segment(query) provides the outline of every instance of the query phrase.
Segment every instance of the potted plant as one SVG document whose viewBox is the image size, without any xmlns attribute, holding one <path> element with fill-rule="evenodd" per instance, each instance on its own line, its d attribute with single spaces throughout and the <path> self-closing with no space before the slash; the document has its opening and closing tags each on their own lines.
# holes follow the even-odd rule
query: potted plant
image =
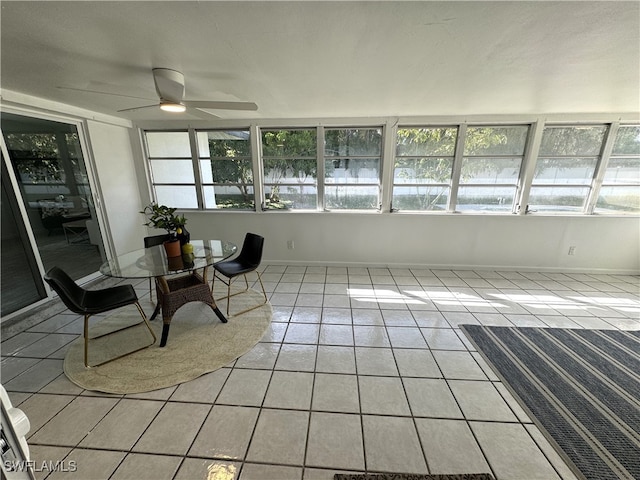
<svg viewBox="0 0 640 480">
<path fill-rule="evenodd" d="M 177 208 L 173 208 L 152 202 L 143 209 L 140 213 L 145 214 L 148 220 L 144 225 L 159 229 L 164 229 L 168 234 L 170 238 L 164 243 L 168 258 L 169 257 L 181 256 L 181 245 L 189 241 L 189 235 L 185 227 L 187 220 L 184 216 L 174 214 Z"/>
</svg>

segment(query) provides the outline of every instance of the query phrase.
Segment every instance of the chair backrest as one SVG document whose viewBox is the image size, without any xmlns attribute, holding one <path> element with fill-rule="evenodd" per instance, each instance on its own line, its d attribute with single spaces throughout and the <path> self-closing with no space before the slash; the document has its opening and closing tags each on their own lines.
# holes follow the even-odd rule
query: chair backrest
<svg viewBox="0 0 640 480">
<path fill-rule="evenodd" d="M 150 236 L 144 237 L 144 246 L 145 248 L 149 248 L 153 246 L 160 245 L 170 238 L 170 234 L 164 234 L 160 235 Z"/>
<path fill-rule="evenodd" d="M 52 267 L 43 278 L 59 296 L 67 308 L 73 312 L 81 314 L 85 313 L 83 306 L 83 299 L 86 291 L 76 283 L 68 274 L 58 267 Z"/>
<path fill-rule="evenodd" d="M 264 242 L 264 238 L 259 235 L 251 233 L 247 233 L 245 237 L 241 251 L 237 259 L 245 265 L 257 268 L 260 264 L 262 256 Z"/>
</svg>

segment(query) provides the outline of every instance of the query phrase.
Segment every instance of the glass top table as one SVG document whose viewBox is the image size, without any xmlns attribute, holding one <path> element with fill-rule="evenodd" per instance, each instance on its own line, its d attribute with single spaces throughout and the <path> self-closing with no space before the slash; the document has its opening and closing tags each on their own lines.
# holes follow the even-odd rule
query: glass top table
<svg viewBox="0 0 640 480">
<path fill-rule="evenodd" d="M 162 311 L 163 326 L 160 347 L 166 346 L 171 321 L 174 313 L 185 303 L 197 301 L 207 303 L 224 324 L 228 321 L 218 308 L 207 280 L 207 268 L 233 255 L 237 250 L 237 245 L 221 240 L 192 240 L 188 242 L 193 246 L 193 252 L 176 257 L 168 257 L 163 245 L 139 249 L 113 258 L 102 264 L 99 271 L 105 276 L 134 279 L 145 278 L 155 279 L 158 301 L 150 320 L 154 320 L 158 313 Z M 202 268 L 202 275 L 195 272 Z M 186 275 L 177 275 L 182 273 L 189 273 Z"/>
<path fill-rule="evenodd" d="M 149 278 L 169 276 L 198 269 L 203 269 L 210 266 L 231 256 L 237 251 L 237 245 L 221 240 L 191 240 L 190 242 L 193 246 L 193 255 L 184 254 L 179 257 L 167 257 L 164 247 L 160 245 L 137 250 L 120 255 L 105 262 L 100 268 L 100 272 L 106 276 L 121 278 Z"/>
</svg>

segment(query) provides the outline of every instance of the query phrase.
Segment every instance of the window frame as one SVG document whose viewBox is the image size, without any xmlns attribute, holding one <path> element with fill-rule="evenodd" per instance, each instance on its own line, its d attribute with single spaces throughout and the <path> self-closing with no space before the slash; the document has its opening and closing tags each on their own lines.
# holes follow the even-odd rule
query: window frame
<svg viewBox="0 0 640 480">
<path fill-rule="evenodd" d="M 248 127 L 243 128 L 204 128 L 194 129 L 196 160 L 195 167 L 200 177 L 199 182 L 200 188 L 199 188 L 202 198 L 202 209 L 206 211 L 215 211 L 219 210 L 236 211 L 255 211 L 256 186 L 256 178 L 253 159 L 254 155 L 251 129 Z M 209 149 L 209 156 L 205 157 L 201 156 L 199 140 L 198 138 L 199 134 L 210 132 L 245 132 L 250 136 L 247 138 L 249 151 L 248 155 L 230 157 L 212 156 Z M 215 173 L 212 167 L 212 182 L 205 182 L 202 177 L 201 162 L 207 160 L 211 163 L 212 161 L 219 160 L 223 161 L 233 159 L 247 161 L 251 169 L 251 183 L 231 182 L 217 182 L 213 180 Z M 252 192 L 253 201 L 252 202 L 253 206 L 249 208 L 244 208 L 206 207 L 206 199 L 205 188 L 209 187 L 213 187 L 215 193 L 215 187 L 237 187 L 241 185 L 249 186 Z"/>
<path fill-rule="evenodd" d="M 259 170 L 261 187 L 260 208 L 263 212 L 286 211 L 286 212 L 297 211 L 308 212 L 320 209 L 320 202 L 319 198 L 320 194 L 320 145 L 318 135 L 318 127 L 314 126 L 290 127 L 270 127 L 266 126 L 257 128 L 256 133 L 257 141 L 259 145 Z M 266 194 L 267 188 L 275 184 L 265 182 L 266 175 L 265 168 L 265 159 L 269 160 L 276 159 L 301 159 L 308 160 L 315 159 L 316 167 L 316 176 L 314 184 L 316 191 L 316 204 L 315 208 L 269 208 L 266 204 Z M 316 142 L 315 151 L 315 156 L 280 156 L 264 155 L 263 132 L 290 131 L 303 131 L 301 130 L 315 131 L 315 138 Z M 300 185 L 289 182 L 281 185 L 296 187 Z M 254 173 L 254 182 L 255 180 L 255 171 Z M 322 173 L 325 173 L 323 168 Z"/>
<path fill-rule="evenodd" d="M 533 136 L 533 124 L 525 122 L 495 123 L 487 122 L 485 123 L 476 123 L 465 125 L 464 134 L 464 138 L 460 140 L 460 154 L 457 158 L 459 165 L 455 202 L 452 206 L 452 211 L 459 213 L 508 214 L 516 213 L 521 200 L 520 193 L 520 180 L 524 174 L 528 158 L 529 147 Z M 501 128 L 520 127 L 525 127 L 526 131 L 522 153 L 518 154 L 471 155 L 467 155 L 465 152 L 466 141 L 468 137 L 468 130 L 471 128 Z M 509 159 L 520 158 L 520 164 L 518 170 L 518 174 L 513 184 L 503 183 L 487 183 L 483 184 L 461 183 L 460 178 L 462 174 L 462 169 L 464 161 L 470 158 L 484 158 L 488 159 L 503 158 Z M 460 189 L 465 187 L 513 187 L 514 191 L 510 209 L 500 210 L 460 209 L 458 199 Z"/>
<path fill-rule="evenodd" d="M 182 210 L 197 209 L 203 209 L 202 197 L 199 186 L 199 169 L 195 169 L 195 163 L 192 138 L 192 131 L 187 127 L 182 129 L 154 129 L 144 130 L 142 138 L 143 148 L 148 168 L 148 173 L 152 197 L 157 203 L 159 196 L 155 186 L 169 187 L 173 186 L 178 187 L 193 186 L 197 205 L 195 208 L 185 207 L 178 207 Z M 147 135 L 149 133 L 186 133 L 189 143 L 190 157 L 174 156 L 168 156 L 164 157 L 152 156 Z M 193 183 L 159 182 L 154 179 L 153 160 L 186 160 L 191 161 L 194 178 Z"/>
<path fill-rule="evenodd" d="M 529 195 L 526 213 L 538 213 L 550 215 L 585 215 L 592 214 L 593 209 L 591 205 L 593 195 L 597 195 L 600 189 L 597 181 L 601 167 L 606 163 L 606 148 L 613 138 L 611 134 L 614 122 L 562 123 L 549 122 L 543 125 L 539 141 L 537 154 L 535 160 L 534 171 L 541 159 L 583 159 L 590 158 L 595 159 L 594 169 L 588 184 L 584 183 L 577 183 L 562 185 L 546 183 L 535 184 L 535 174 L 533 174 L 529 180 Z M 540 148 L 544 139 L 544 133 L 547 129 L 562 128 L 583 128 L 586 127 L 604 127 L 603 137 L 597 155 L 541 155 Z M 536 206 L 530 207 L 531 202 L 530 195 L 531 190 L 538 187 L 555 189 L 568 188 L 574 189 L 583 188 L 588 189 L 581 207 L 574 210 L 566 209 L 561 209 L 554 211 L 545 209 L 540 211 L 534 210 Z"/>
<path fill-rule="evenodd" d="M 344 126 L 326 125 L 322 127 L 322 149 L 318 148 L 318 158 L 319 156 L 318 172 L 322 166 L 322 203 L 319 202 L 319 209 L 328 212 L 357 212 L 361 213 L 376 212 L 380 212 L 382 208 L 383 169 L 384 162 L 386 125 L 380 124 L 378 125 L 356 126 Z M 348 155 L 326 156 L 326 133 L 333 130 L 380 130 L 380 138 L 379 155 Z M 326 182 L 326 162 L 335 159 L 341 160 L 347 158 L 357 158 L 366 159 L 375 158 L 379 159 L 377 183 L 334 183 Z M 327 195 L 327 186 L 367 186 L 376 188 L 377 192 L 377 199 L 375 207 L 367 208 L 328 208 L 326 199 Z"/>
<path fill-rule="evenodd" d="M 604 144 L 602 158 L 595 177 L 595 182 L 596 186 L 592 190 L 587 208 L 586 214 L 591 215 L 595 214 L 608 216 L 613 215 L 640 215 L 640 211 L 618 211 L 614 212 L 600 211 L 596 211 L 597 207 L 597 203 L 600 197 L 600 193 L 603 188 L 612 187 L 637 187 L 640 191 L 640 182 L 620 184 L 616 183 L 606 183 L 605 178 L 611 160 L 629 158 L 640 158 L 640 151 L 635 154 L 619 154 L 614 152 L 615 142 L 617 138 L 619 131 L 624 128 L 640 128 L 640 123 L 628 123 L 612 122 L 609 128 L 609 133 Z"/>
<path fill-rule="evenodd" d="M 253 122 L 249 126 L 223 122 L 224 126 L 172 128 L 159 128 L 156 123 L 152 128 L 141 128 L 142 146 L 146 161 L 146 169 L 151 199 L 157 198 L 156 186 L 173 186 L 172 182 L 155 182 L 152 161 L 160 158 L 149 156 L 146 136 L 147 132 L 189 132 L 192 149 L 191 157 L 194 173 L 194 182 L 186 184 L 195 188 L 198 204 L 197 208 L 182 208 L 182 210 L 271 212 L 278 211 L 296 212 L 365 213 L 371 212 L 431 215 L 435 214 L 492 215 L 564 215 L 568 216 L 601 214 L 605 215 L 638 216 L 636 211 L 599 212 L 596 206 L 601 190 L 611 185 L 604 180 L 610 160 L 621 156 L 612 154 L 618 128 L 638 126 L 637 120 L 631 118 L 611 120 L 603 119 L 592 121 L 564 121 L 561 115 L 554 115 L 549 118 L 505 118 L 495 121 L 490 117 L 458 122 L 452 116 L 432 119 L 410 118 L 403 120 L 399 117 L 378 119 L 362 122 L 357 119 L 325 121 L 297 120 L 289 122 L 268 120 Z M 516 189 L 511 210 L 487 210 L 461 209 L 457 207 L 461 187 L 482 185 L 461 183 L 463 159 L 474 156 L 464 156 L 464 145 L 468 128 L 527 126 L 528 132 L 518 175 L 515 184 Z M 571 183 L 566 186 L 586 189 L 588 193 L 582 206 L 574 211 L 568 209 L 535 211 L 531 209 L 530 195 L 532 188 L 544 186 L 535 182 L 535 173 L 540 161 L 550 155 L 540 155 L 545 129 L 563 127 L 582 127 L 587 126 L 604 127 L 604 132 L 597 156 L 587 156 L 596 160 L 591 180 L 576 184 Z M 379 207 L 375 209 L 326 208 L 326 189 L 333 185 L 325 180 L 325 162 L 333 157 L 325 155 L 325 139 L 327 130 L 378 129 L 382 132 L 379 160 L 378 197 Z M 262 131 L 295 130 L 315 130 L 316 152 L 314 159 L 317 170 L 315 182 L 316 196 L 315 207 L 283 210 L 264 209 L 265 192 L 269 185 L 265 183 Z M 208 184 L 204 184 L 200 175 L 200 160 L 197 141 L 198 132 L 231 130 L 248 131 L 251 150 L 254 202 L 254 210 L 236 209 L 204 208 L 203 190 Z M 397 131 L 402 128 L 457 128 L 450 185 L 418 183 L 398 184 L 394 176 L 396 159 L 416 155 L 396 155 Z M 418 186 L 436 186 L 449 188 L 449 198 L 446 209 L 428 210 L 398 209 L 393 200 L 394 189 L 405 185 Z M 519 155 L 505 155 L 511 159 Z M 553 183 L 552 187 L 564 187 Z M 434 159 L 442 156 L 429 155 Z M 574 154 L 566 158 L 577 158 Z M 507 187 L 514 188 L 509 182 Z"/>
<path fill-rule="evenodd" d="M 393 158 L 390 166 L 391 176 L 390 209 L 391 212 L 400 212 L 428 214 L 441 213 L 450 211 L 454 172 L 456 167 L 456 152 L 458 151 L 460 134 L 462 126 L 456 124 L 430 125 L 398 125 L 394 132 Z M 397 131 L 406 129 L 455 129 L 455 140 L 452 155 L 397 155 L 398 139 Z M 425 158 L 432 159 L 451 159 L 451 172 L 448 183 L 416 183 L 406 184 L 396 183 L 395 171 L 398 158 L 405 159 L 421 159 Z M 447 203 L 444 209 L 440 210 L 435 209 L 429 210 L 401 209 L 393 205 L 394 193 L 396 187 L 402 187 L 407 185 L 421 187 L 439 187 L 448 189 Z"/>
</svg>

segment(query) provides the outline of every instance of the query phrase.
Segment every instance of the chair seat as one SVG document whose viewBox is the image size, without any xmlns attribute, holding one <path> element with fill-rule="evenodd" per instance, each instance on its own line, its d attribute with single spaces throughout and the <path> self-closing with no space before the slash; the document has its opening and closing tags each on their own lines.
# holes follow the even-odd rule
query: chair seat
<svg viewBox="0 0 640 480">
<path fill-rule="evenodd" d="M 215 270 L 219 272 L 229 278 L 233 277 L 254 271 L 257 267 L 255 265 L 251 265 L 233 260 L 230 261 L 222 262 L 214 265 Z"/>
<path fill-rule="evenodd" d="M 103 312 L 128 305 L 133 304 L 137 301 L 137 296 L 132 285 L 121 285 L 100 290 L 86 290 L 80 305 L 85 313 L 94 314 Z"/>
</svg>

